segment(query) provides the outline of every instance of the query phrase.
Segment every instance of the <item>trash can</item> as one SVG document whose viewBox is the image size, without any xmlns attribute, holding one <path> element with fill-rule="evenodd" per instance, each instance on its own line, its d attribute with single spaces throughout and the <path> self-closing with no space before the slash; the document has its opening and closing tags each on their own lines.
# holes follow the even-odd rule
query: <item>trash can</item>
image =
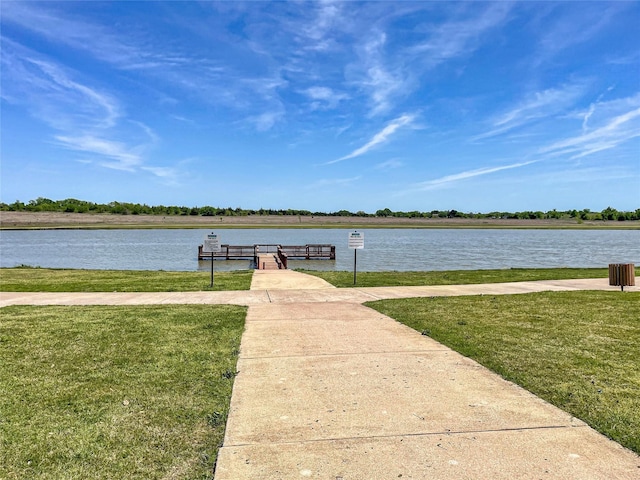
<svg viewBox="0 0 640 480">
<path fill-rule="evenodd" d="M 609 285 L 614 286 L 620 286 L 622 291 L 624 290 L 624 286 L 635 286 L 635 268 L 634 264 L 609 264 Z"/>
</svg>

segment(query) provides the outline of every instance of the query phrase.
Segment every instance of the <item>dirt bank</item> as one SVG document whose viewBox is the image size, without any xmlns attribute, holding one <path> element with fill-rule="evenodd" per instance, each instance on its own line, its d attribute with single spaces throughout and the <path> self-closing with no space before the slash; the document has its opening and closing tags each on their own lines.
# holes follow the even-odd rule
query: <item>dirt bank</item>
<svg viewBox="0 0 640 480">
<path fill-rule="evenodd" d="M 0 213 L 0 229 L 80 229 L 103 228 L 282 228 L 460 228 L 610 228 L 640 229 L 640 221 L 610 222 L 579 222 L 575 220 L 545 220 L 434 218 L 396 218 L 305 216 L 238 216 L 230 217 L 208 216 L 118 215 L 108 214 L 90 214 L 43 212 L 4 212 Z"/>
</svg>

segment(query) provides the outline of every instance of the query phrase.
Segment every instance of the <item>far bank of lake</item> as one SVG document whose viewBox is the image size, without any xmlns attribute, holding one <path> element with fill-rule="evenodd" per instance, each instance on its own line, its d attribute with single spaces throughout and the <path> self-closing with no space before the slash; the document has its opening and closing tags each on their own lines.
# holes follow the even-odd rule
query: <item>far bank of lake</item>
<svg viewBox="0 0 640 480">
<path fill-rule="evenodd" d="M 523 268 L 583 267 L 605 267 L 610 263 L 640 263 L 640 230 L 600 230 L 442 229 L 360 229 L 365 235 L 365 249 L 356 251 L 358 271 L 412 271 Z M 210 229 L 96 229 L 92 230 L 6 230 L 0 232 L 0 267 L 24 265 L 55 268 L 192 271 L 210 269 L 210 261 L 197 261 L 197 249 Z M 321 270 L 353 270 L 354 252 L 347 246 L 348 234 L 354 229 L 264 229 L 242 229 L 215 229 L 222 243 L 235 245 L 272 244 L 293 245 L 316 244 L 332 244 L 336 246 L 337 260 L 290 261 L 290 268 L 303 268 Z M 214 268 L 218 270 L 246 269 L 252 267 L 248 261 L 215 261 Z"/>
<path fill-rule="evenodd" d="M 353 228 L 369 229 L 386 228 L 461 228 L 466 229 L 477 228 L 484 229 L 495 228 L 518 229 L 567 229 L 640 230 L 640 220 L 611 221 L 593 220 L 584 220 L 576 218 L 538 218 L 530 219 L 495 217 L 472 218 L 460 217 L 383 217 L 328 215 L 313 216 L 283 215 L 242 215 L 220 216 L 186 215 L 126 215 L 81 213 L 0 211 L 0 230 L 46 229 L 154 229 L 247 228 L 300 228 L 304 229 Z"/>
</svg>

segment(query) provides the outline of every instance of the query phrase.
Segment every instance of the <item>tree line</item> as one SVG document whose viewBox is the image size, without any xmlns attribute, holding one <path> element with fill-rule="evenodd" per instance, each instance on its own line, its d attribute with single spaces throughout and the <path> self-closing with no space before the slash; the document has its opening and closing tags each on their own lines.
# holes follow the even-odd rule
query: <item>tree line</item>
<svg viewBox="0 0 640 480">
<path fill-rule="evenodd" d="M 153 206 L 138 203 L 114 202 L 103 204 L 69 198 L 64 200 L 54 200 L 41 197 L 26 203 L 18 201 L 9 204 L 0 202 L 0 211 L 53 212 L 80 213 L 101 213 L 121 215 L 180 215 L 203 216 L 246 216 L 250 215 L 315 216 L 375 217 L 408 218 L 463 218 L 538 219 L 575 219 L 579 221 L 627 221 L 640 220 L 640 208 L 633 211 L 618 211 L 610 206 L 599 212 L 594 212 L 588 209 L 560 211 L 554 209 L 546 212 L 540 211 L 468 213 L 455 210 L 407 211 L 393 211 L 388 208 L 378 210 L 374 213 L 367 213 L 363 211 L 352 212 L 347 210 L 341 210 L 334 212 L 313 212 L 308 210 L 290 209 L 248 209 L 227 207 L 223 208 L 208 206 L 198 207 L 157 205 Z"/>
</svg>

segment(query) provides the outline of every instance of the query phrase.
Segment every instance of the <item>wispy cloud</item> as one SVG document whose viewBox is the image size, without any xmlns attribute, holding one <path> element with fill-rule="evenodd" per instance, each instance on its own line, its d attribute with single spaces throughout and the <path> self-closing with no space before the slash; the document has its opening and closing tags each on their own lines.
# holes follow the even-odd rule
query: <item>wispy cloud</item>
<svg viewBox="0 0 640 480">
<path fill-rule="evenodd" d="M 306 89 L 302 93 L 309 97 L 312 101 L 310 108 L 313 110 L 334 109 L 345 99 L 350 98 L 345 93 L 337 93 L 331 88 L 319 86 L 314 86 Z"/>
<path fill-rule="evenodd" d="M 19 25 L 36 33 L 54 42 L 65 44 L 75 49 L 90 52 L 94 56 L 110 63 L 129 67 L 141 62 L 148 62 L 149 54 L 144 52 L 132 45 L 128 45 L 117 35 L 107 30 L 100 25 L 81 20 L 77 18 L 57 12 L 54 4 L 43 6 L 35 6 L 27 2 L 9 2 L 3 5 L 3 21 Z"/>
<path fill-rule="evenodd" d="M 350 185 L 362 178 L 362 176 L 357 176 L 353 177 L 345 178 L 321 179 L 310 185 L 310 188 L 317 188 L 333 186 L 341 186 Z"/>
<path fill-rule="evenodd" d="M 437 24 L 429 20 L 418 21 L 405 31 L 415 41 L 401 41 L 390 25 L 400 18 L 411 24 L 416 13 L 410 9 L 417 7 L 404 4 L 394 4 L 395 11 L 384 12 L 372 26 L 363 24 L 361 18 L 354 18 L 354 22 L 362 27 L 358 36 L 363 39 L 356 45 L 357 61 L 350 64 L 347 69 L 350 78 L 359 89 L 368 95 L 370 102 L 369 116 L 373 117 L 387 113 L 415 92 L 423 84 L 422 80 L 429 71 L 450 60 L 468 56 L 482 46 L 486 35 L 507 21 L 513 4 L 507 2 L 496 2 L 484 4 L 476 4 L 469 8 L 459 8 L 451 9 L 443 7 L 447 21 Z M 368 20 L 362 11 L 360 16 Z M 418 18 L 429 18 L 422 14 Z"/>
<path fill-rule="evenodd" d="M 302 26 L 301 31 L 305 36 L 313 41 L 307 48 L 322 51 L 330 48 L 330 41 L 331 37 L 329 33 L 334 28 L 335 24 L 340 22 L 342 9 L 343 7 L 342 2 L 332 1 L 322 1 L 314 4 L 305 5 L 305 9 L 313 6 L 315 15 L 310 22 L 308 22 Z"/>
<path fill-rule="evenodd" d="M 284 115 L 284 110 L 280 109 L 276 110 L 262 113 L 258 115 L 248 117 L 244 120 L 255 126 L 258 131 L 262 132 L 270 130 Z"/>
<path fill-rule="evenodd" d="M 346 155 L 335 160 L 325 163 L 325 165 L 333 164 L 364 155 L 377 146 L 388 141 L 391 136 L 400 128 L 406 126 L 411 125 L 415 118 L 415 115 L 405 114 L 390 122 L 380 131 L 373 136 L 369 142 Z"/>
<path fill-rule="evenodd" d="M 361 6 L 335 1 L 322 1 L 302 6 L 292 3 L 261 5 L 212 5 L 210 9 L 235 10 L 246 25 L 241 35 L 232 35 L 229 26 L 207 15 L 204 6 L 202 18 L 186 21 L 176 7 L 170 22 L 200 39 L 201 48 L 188 48 L 179 40 L 169 42 L 144 28 L 130 30 L 126 18 L 114 25 L 97 23 L 95 19 L 72 9 L 61 9 L 56 3 L 35 7 L 28 3 L 15 2 L 3 13 L 4 19 L 31 31 L 53 43 L 66 45 L 79 53 L 141 78 L 153 76 L 153 87 L 179 97 L 176 88 L 210 104 L 223 106 L 233 113 L 233 121 L 242 118 L 261 131 L 268 130 L 299 109 L 289 108 L 289 91 L 302 92 L 309 97 L 311 111 L 327 111 L 343 106 L 350 100 L 368 105 L 368 117 L 375 117 L 391 112 L 417 89 L 425 69 L 478 48 L 483 33 L 504 22 L 511 5 L 503 2 L 485 7 L 446 9 L 446 15 L 455 19 L 438 27 L 424 27 L 422 36 L 413 47 L 406 48 L 390 26 L 394 19 L 409 17 L 422 7 L 402 5 L 392 6 L 380 4 Z M 222 53 L 208 51 L 206 46 L 214 42 L 228 46 Z M 280 103 L 283 114 L 276 117 L 272 113 Z M 338 87 L 329 84 L 330 80 L 341 82 Z M 326 85 L 317 86 L 321 78 Z M 364 94 L 369 102 L 361 102 Z"/>
<path fill-rule="evenodd" d="M 609 2 L 605 4 L 591 3 L 587 2 L 579 9 L 572 8 L 565 10 L 566 5 L 553 5 L 548 8 L 543 16 L 539 21 L 539 39 L 535 56 L 531 60 L 531 64 L 536 68 L 541 64 L 551 61 L 556 55 L 578 44 L 589 42 L 610 24 L 616 16 L 623 14 L 633 4 L 629 2 Z"/>
<path fill-rule="evenodd" d="M 140 155 L 134 152 L 128 147 L 122 143 L 93 136 L 87 135 L 73 137 L 73 136 L 58 135 L 54 138 L 64 147 L 73 150 L 85 153 L 89 153 L 100 158 L 99 164 L 108 168 L 133 172 L 142 162 Z"/>
<path fill-rule="evenodd" d="M 156 133 L 149 127 L 141 122 L 127 119 L 119 102 L 114 96 L 80 81 L 78 73 L 3 37 L 3 49 L 2 62 L 4 83 L 3 96 L 8 102 L 27 107 L 37 119 L 57 132 L 52 138 L 55 145 L 83 154 L 80 162 L 96 164 L 106 168 L 132 172 L 136 172 L 145 162 L 145 156 L 149 149 L 160 141 Z"/>
<path fill-rule="evenodd" d="M 29 106 L 32 114 L 52 127 L 59 130 L 68 129 L 81 125 L 91 128 L 111 128 L 121 116 L 121 109 L 117 100 L 112 96 L 75 80 L 73 72 L 10 40 L 3 38 L 3 54 L 1 58 L 3 70 L 3 98 L 10 102 Z"/>
<path fill-rule="evenodd" d="M 552 116 L 566 113 L 568 109 L 572 108 L 577 100 L 583 96 L 587 87 L 582 83 L 573 83 L 557 88 L 552 88 L 532 93 L 503 114 L 493 120 L 491 130 L 473 137 L 473 140 L 479 140 L 497 136 L 505 133 L 534 121 Z"/>
<path fill-rule="evenodd" d="M 246 111 L 263 109 L 271 113 L 280 101 L 277 89 L 285 87 L 287 82 L 281 78 L 279 68 L 272 68 L 265 75 L 255 76 L 242 71 L 242 62 L 220 63 L 215 55 L 208 56 L 200 51 L 183 47 L 179 42 L 163 43 L 164 38 L 156 36 L 154 32 L 141 30 L 128 31 L 126 22 L 108 27 L 58 8 L 54 3 L 35 8 L 27 2 L 12 2 L 9 8 L 3 7 L 3 22 L 15 24 L 40 36 L 55 44 L 61 44 L 73 49 L 80 55 L 105 63 L 112 67 L 129 73 L 134 77 L 144 79 L 152 76 L 154 88 L 171 88 L 173 96 L 176 88 L 209 104 L 220 105 L 237 110 L 240 116 L 249 117 L 248 122 L 263 130 L 271 127 L 276 122 L 264 121 L 271 114 L 257 115 L 247 115 Z M 159 90 L 155 95 L 164 96 Z"/>
<path fill-rule="evenodd" d="M 385 45 L 388 37 L 384 32 L 374 31 L 373 35 L 365 43 L 360 46 L 360 58 L 362 63 L 358 68 L 362 71 L 363 75 L 359 82 L 359 86 L 369 93 L 372 105 L 370 115 L 375 116 L 386 112 L 390 110 L 396 97 L 406 94 L 413 90 L 410 86 L 411 78 L 408 72 L 403 70 L 397 62 L 387 61 L 385 53 Z"/>
<path fill-rule="evenodd" d="M 404 163 L 397 159 L 391 159 L 384 162 L 378 164 L 373 168 L 380 170 L 388 170 L 403 167 Z"/>
<path fill-rule="evenodd" d="M 595 102 L 591 103 L 587 112 L 584 114 L 583 119 L 582 128 L 584 134 L 588 129 L 588 124 L 589 120 L 595 112 L 597 106 L 602 103 L 602 100 L 606 93 L 610 92 L 615 88 L 611 85 L 607 90 L 599 95 Z"/>
<path fill-rule="evenodd" d="M 36 6 L 27 2 L 3 2 L 3 22 L 11 23 L 34 32 L 52 42 L 65 45 L 121 69 L 156 69 L 160 67 L 183 67 L 193 61 L 191 57 L 164 49 L 154 48 L 144 43 L 145 32 L 141 30 L 134 35 L 126 35 L 127 31 L 118 32 L 116 26 L 106 27 L 100 24 L 87 20 L 80 15 L 73 15 L 62 9 L 53 2 Z M 126 29 L 127 25 L 123 22 L 121 28 Z"/>
<path fill-rule="evenodd" d="M 181 171 L 179 169 L 172 167 L 146 166 L 144 166 L 140 169 L 151 173 L 160 179 L 162 183 L 168 186 L 178 186 L 181 184 L 179 180 L 182 175 Z"/>
<path fill-rule="evenodd" d="M 434 27 L 424 26 L 426 39 L 411 47 L 410 52 L 415 55 L 419 54 L 423 61 L 431 68 L 447 60 L 454 58 L 471 54 L 482 44 L 480 40 L 484 34 L 504 24 L 508 19 L 508 15 L 513 6 L 511 2 L 494 2 L 485 4 L 486 8 L 475 16 L 476 9 L 472 9 L 472 15 L 468 15 L 463 8 L 462 12 L 469 18 L 461 19 L 453 19 Z"/>
<path fill-rule="evenodd" d="M 596 153 L 614 148 L 634 138 L 640 137 L 640 107 L 638 107 L 609 119 L 601 126 L 592 130 L 584 131 L 580 135 L 570 138 L 558 141 L 550 145 L 539 150 L 539 154 L 564 155 L 570 155 L 570 159 L 576 159 Z"/>
<path fill-rule="evenodd" d="M 566 186 L 574 184 L 585 184 L 584 188 L 588 191 L 595 185 L 603 186 L 605 181 L 618 180 L 625 180 L 630 183 L 634 177 L 637 177 L 637 173 L 628 167 L 620 165 L 592 166 L 586 166 L 563 164 L 558 164 L 556 168 L 545 168 L 528 177 L 528 181 L 536 185 L 545 186 Z"/>
<path fill-rule="evenodd" d="M 446 176 L 436 179 L 419 183 L 413 190 L 430 190 L 438 188 L 442 188 L 454 183 L 471 178 L 495 173 L 501 171 L 523 167 L 537 162 L 535 161 L 528 161 L 513 164 L 494 167 L 490 167 L 470 170 L 455 174 Z"/>
</svg>

